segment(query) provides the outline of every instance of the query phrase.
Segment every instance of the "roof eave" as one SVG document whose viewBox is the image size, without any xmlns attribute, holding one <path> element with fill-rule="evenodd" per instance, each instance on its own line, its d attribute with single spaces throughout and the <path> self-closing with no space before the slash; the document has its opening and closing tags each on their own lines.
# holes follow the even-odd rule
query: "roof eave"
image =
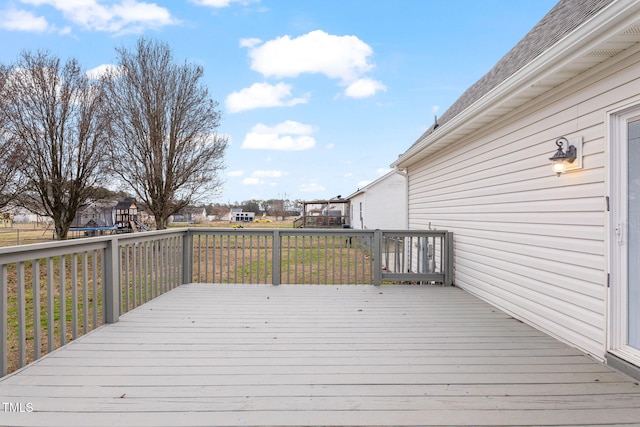
<svg viewBox="0 0 640 427">
<path fill-rule="evenodd" d="M 567 74 L 566 80 L 594 66 L 585 61 L 583 70 L 575 70 L 576 59 L 585 56 L 593 47 L 619 35 L 624 30 L 640 22 L 640 2 L 617 1 L 611 4 L 514 74 L 433 132 L 418 139 L 410 148 L 391 164 L 393 168 L 404 169 L 467 135 L 484 124 L 487 118 L 493 116 L 497 108 L 514 99 L 520 99 L 520 105 L 548 90 L 536 91 L 536 86 L 543 88 L 545 80 L 553 78 L 558 86 L 558 73 L 570 68 L 572 72 Z"/>
</svg>

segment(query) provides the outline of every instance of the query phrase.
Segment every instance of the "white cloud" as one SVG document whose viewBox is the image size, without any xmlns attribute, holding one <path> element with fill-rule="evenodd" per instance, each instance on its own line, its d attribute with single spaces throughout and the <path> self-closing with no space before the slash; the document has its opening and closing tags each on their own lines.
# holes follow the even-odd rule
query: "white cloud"
<svg viewBox="0 0 640 427">
<path fill-rule="evenodd" d="M 262 124 L 256 124 L 246 136 L 241 146 L 244 149 L 260 149 L 290 151 L 298 151 L 310 149 L 315 145 L 315 139 L 310 134 L 314 131 L 312 126 L 293 121 L 286 121 L 272 127 Z"/>
<path fill-rule="evenodd" d="M 94 79 L 98 79 L 100 78 L 109 72 L 112 72 L 116 74 L 120 74 L 121 70 L 117 65 L 111 64 L 103 64 L 87 71 L 86 74 L 89 78 Z"/>
<path fill-rule="evenodd" d="M 372 182 L 374 181 L 368 180 L 362 180 L 357 183 L 357 188 L 362 188 L 366 186 Z"/>
<path fill-rule="evenodd" d="M 332 35 L 320 30 L 316 30 L 296 38 L 292 38 L 287 35 L 260 44 L 254 40 L 252 44 L 248 44 L 251 61 L 251 68 L 266 77 L 295 77 L 304 73 L 318 73 L 323 74 L 330 78 L 338 79 L 344 84 L 348 84 L 356 80 L 373 68 L 368 58 L 374 53 L 371 47 L 355 36 L 340 36 Z"/>
<path fill-rule="evenodd" d="M 280 170 L 257 170 L 252 173 L 252 177 L 263 178 L 279 178 L 284 176 L 288 174 L 287 173 Z"/>
<path fill-rule="evenodd" d="M 0 28 L 7 30 L 13 31 L 44 32 L 50 29 L 48 22 L 43 16 L 35 16 L 32 12 L 23 10 L 11 9 L 0 11 Z"/>
<path fill-rule="evenodd" d="M 283 83 L 273 85 L 266 83 L 254 83 L 251 87 L 243 89 L 238 92 L 233 92 L 227 96 L 225 102 L 228 112 L 233 113 L 259 108 L 282 106 L 294 106 L 300 104 L 306 103 L 308 96 L 304 98 L 291 98 L 291 85 Z"/>
<path fill-rule="evenodd" d="M 233 177 L 243 176 L 244 175 L 244 171 L 240 170 L 235 170 L 237 171 L 231 171 L 227 173 L 228 176 Z"/>
<path fill-rule="evenodd" d="M 392 171 L 392 169 L 386 168 L 378 168 L 376 171 L 378 175 L 382 176 Z"/>
<path fill-rule="evenodd" d="M 121 0 L 116 3 L 110 2 L 106 4 L 101 3 L 97 0 L 21 0 L 22 3 L 38 6 L 47 5 L 59 10 L 66 19 L 89 30 L 119 33 L 140 32 L 148 28 L 156 28 L 179 23 L 176 19 L 172 17 L 169 10 L 154 3 L 141 2 L 137 0 Z"/>
<path fill-rule="evenodd" d="M 311 182 L 313 183 L 304 184 L 300 184 L 298 187 L 299 191 L 304 192 L 320 192 L 325 191 L 325 187 L 320 184 L 316 182 Z"/>
<path fill-rule="evenodd" d="M 252 48 L 262 42 L 262 40 L 257 38 L 244 38 L 242 39 L 241 39 L 239 44 L 241 48 L 242 47 Z"/>
<path fill-rule="evenodd" d="M 264 184 L 264 181 L 258 178 L 252 177 L 248 177 L 242 180 L 242 184 L 249 185 L 255 185 Z"/>
<path fill-rule="evenodd" d="M 335 144 L 331 143 L 330 143 L 325 146 L 325 147 L 327 150 L 331 150 L 335 148 Z"/>
<path fill-rule="evenodd" d="M 233 3 L 247 4 L 250 2 L 246 0 L 189 0 L 194 4 L 202 6 L 206 6 L 216 8 L 220 8 L 229 7 Z"/>
<path fill-rule="evenodd" d="M 287 175 L 287 173 L 283 171 L 279 170 L 257 170 L 252 172 L 250 177 L 247 177 L 242 180 L 242 184 L 247 185 L 266 185 L 274 187 L 278 185 L 276 181 L 266 179 L 280 178 Z"/>
<path fill-rule="evenodd" d="M 349 85 L 345 90 L 345 95 L 349 97 L 356 98 L 363 98 L 375 95 L 379 91 L 386 91 L 386 86 L 380 82 L 369 78 L 360 78 Z"/>
</svg>

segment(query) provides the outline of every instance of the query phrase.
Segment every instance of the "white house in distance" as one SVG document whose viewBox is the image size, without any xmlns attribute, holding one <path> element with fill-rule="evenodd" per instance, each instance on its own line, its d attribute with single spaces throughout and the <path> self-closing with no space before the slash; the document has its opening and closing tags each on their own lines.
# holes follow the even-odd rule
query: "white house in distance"
<svg viewBox="0 0 640 427">
<path fill-rule="evenodd" d="M 637 163 L 640 158 L 640 1 L 587 0 L 562 0 L 509 52 L 488 73 L 466 91 L 392 166 L 407 173 L 409 229 L 428 229 L 428 225 L 454 232 L 455 285 L 501 308 L 513 316 L 635 376 L 640 375 L 640 168 Z M 576 159 L 567 165 L 571 170 L 557 177 L 550 160 L 560 145 L 566 155 L 568 145 L 576 146 Z"/>
<path fill-rule="evenodd" d="M 372 182 L 347 197 L 350 202 L 350 224 L 352 228 L 359 229 L 407 229 L 407 186 L 405 174 L 394 170 Z"/>
<path fill-rule="evenodd" d="M 231 222 L 253 222 L 255 218 L 255 212 L 243 212 L 242 208 L 231 208 L 228 215 L 224 216 L 222 220 L 227 220 Z"/>
</svg>

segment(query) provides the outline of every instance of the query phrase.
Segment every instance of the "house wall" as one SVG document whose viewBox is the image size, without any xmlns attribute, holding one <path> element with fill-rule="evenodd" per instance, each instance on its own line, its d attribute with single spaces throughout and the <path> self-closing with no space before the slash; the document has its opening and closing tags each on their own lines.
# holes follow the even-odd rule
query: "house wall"
<svg viewBox="0 0 640 427">
<path fill-rule="evenodd" d="M 397 173 L 392 173 L 382 180 L 370 186 L 365 187 L 364 191 L 350 199 L 351 221 L 352 228 L 361 229 L 406 229 L 407 225 L 407 189 L 405 177 Z"/>
<path fill-rule="evenodd" d="M 350 198 L 350 224 L 352 228 L 357 229 L 365 229 L 364 222 L 366 205 L 365 204 L 365 193 L 360 193 Z"/>
<path fill-rule="evenodd" d="M 427 229 L 429 225 L 454 232 L 455 284 L 499 307 L 515 317 L 533 325 L 599 358 L 604 358 L 606 346 L 608 216 L 606 211 L 608 148 L 607 111 L 635 102 L 640 102 L 640 49 L 634 48 L 623 52 L 521 107 L 452 146 L 409 167 L 409 229 Z M 583 139 L 583 169 L 557 177 L 552 173 L 549 159 L 556 149 L 555 140 L 560 136 Z"/>
</svg>

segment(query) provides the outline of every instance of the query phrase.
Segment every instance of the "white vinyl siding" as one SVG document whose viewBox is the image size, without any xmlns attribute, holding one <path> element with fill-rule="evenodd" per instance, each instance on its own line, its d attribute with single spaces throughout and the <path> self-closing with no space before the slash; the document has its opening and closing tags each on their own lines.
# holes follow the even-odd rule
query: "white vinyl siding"
<svg viewBox="0 0 640 427">
<path fill-rule="evenodd" d="M 407 193 L 406 178 L 398 173 L 392 172 L 363 188 L 361 193 L 350 198 L 352 215 L 352 227 L 366 229 L 405 229 L 407 225 Z"/>
<path fill-rule="evenodd" d="M 607 256 L 606 252 L 607 220 L 606 203 L 607 111 L 625 104 L 640 100 L 640 51 L 637 47 L 623 53 L 524 105 L 467 138 L 409 167 L 409 228 L 426 229 L 429 225 L 454 232 L 455 284 L 509 312 L 515 317 L 540 328 L 599 358 L 605 355 Z M 551 170 L 549 158 L 556 151 L 555 140 L 561 136 L 583 139 L 583 169 L 556 177 Z"/>
</svg>

